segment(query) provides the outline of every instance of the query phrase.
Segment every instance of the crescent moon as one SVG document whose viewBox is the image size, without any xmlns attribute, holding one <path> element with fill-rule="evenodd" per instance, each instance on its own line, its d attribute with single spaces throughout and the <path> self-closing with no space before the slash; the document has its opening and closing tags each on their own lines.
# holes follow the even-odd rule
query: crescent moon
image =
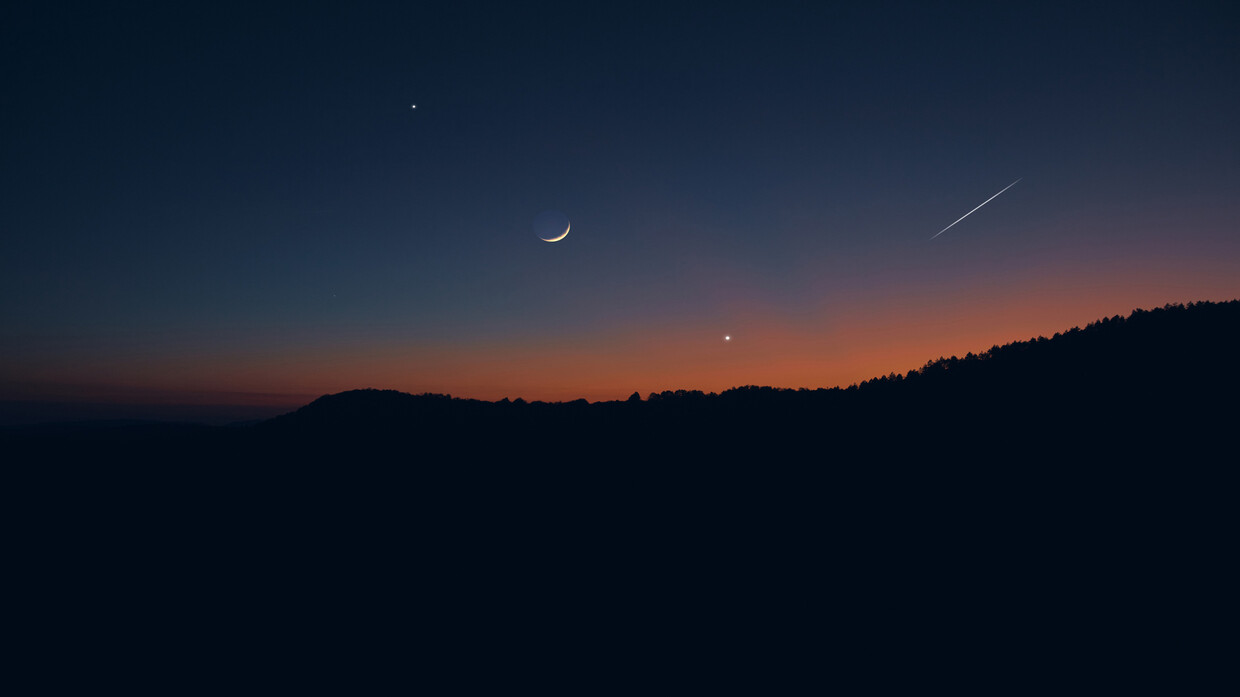
<svg viewBox="0 0 1240 697">
<path fill-rule="evenodd" d="M 545 242 L 557 242 L 564 239 L 569 233 L 571 229 L 570 219 L 559 210 L 545 210 L 534 218 L 532 225 L 533 231 L 538 238 Z"/>
<path fill-rule="evenodd" d="M 571 229 L 571 222 L 566 227 L 563 233 L 556 237 L 548 239 L 544 239 L 543 241 L 548 242 L 557 242 L 565 238 L 569 233 Z"/>
</svg>

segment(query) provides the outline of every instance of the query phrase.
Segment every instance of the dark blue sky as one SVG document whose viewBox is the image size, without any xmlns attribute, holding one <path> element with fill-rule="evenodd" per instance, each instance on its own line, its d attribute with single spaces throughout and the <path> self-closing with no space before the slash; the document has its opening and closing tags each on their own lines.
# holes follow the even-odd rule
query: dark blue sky
<svg viewBox="0 0 1240 697">
<path fill-rule="evenodd" d="M 1238 10 L 1226 3 L 1125 3 L 1009 5 L 989 3 L 761 3 L 733 5 L 475 3 L 187 5 L 31 5 L 3 10 L 4 95 L 0 283 L 0 398 L 113 399 L 259 399 L 256 394 L 303 396 L 367 385 L 485 397 L 608 398 L 661 389 L 722 389 L 735 384 L 834 385 L 1153 304 L 1240 296 L 1240 67 Z M 534 215 L 561 209 L 574 223 L 566 240 L 546 245 L 529 231 Z M 930 236 L 1020 176 L 1022 182 L 931 243 Z"/>
</svg>

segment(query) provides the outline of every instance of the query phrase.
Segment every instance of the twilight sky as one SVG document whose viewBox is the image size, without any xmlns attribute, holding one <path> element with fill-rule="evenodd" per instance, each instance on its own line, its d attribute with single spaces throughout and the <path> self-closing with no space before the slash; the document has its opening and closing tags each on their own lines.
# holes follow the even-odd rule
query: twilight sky
<svg viewBox="0 0 1240 697">
<path fill-rule="evenodd" d="M 1163 303 L 1240 298 L 1240 10 L 1226 2 L 1007 3 L 754 3 L 746 10 L 713 3 L 274 3 L 34 4 L 0 13 L 0 53 L 6 66 L 0 158 L 0 399 L 296 406 L 325 393 L 370 386 L 489 399 L 613 399 L 667 389 L 719 391 L 739 384 L 832 387 Z M 530 223 L 548 208 L 567 214 L 574 229 L 561 243 L 537 240 Z M 1021 182 L 934 240 L 929 237 L 1019 177 Z"/>
</svg>

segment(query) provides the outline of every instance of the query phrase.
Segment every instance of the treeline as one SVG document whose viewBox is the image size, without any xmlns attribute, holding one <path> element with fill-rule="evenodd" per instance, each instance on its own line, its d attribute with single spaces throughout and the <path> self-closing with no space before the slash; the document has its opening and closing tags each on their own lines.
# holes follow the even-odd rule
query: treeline
<svg viewBox="0 0 1240 697">
<path fill-rule="evenodd" d="M 1062 333 L 993 347 L 981 353 L 939 358 L 905 374 L 889 374 L 843 388 L 793 389 L 745 385 L 716 394 L 695 390 L 666 391 L 620 401 L 550 403 L 517 399 L 491 402 L 431 394 L 411 395 L 392 391 L 362 390 L 326 396 L 301 409 L 258 426 L 253 433 L 271 441 L 339 443 L 382 449 L 413 442 L 435 457 L 459 458 L 485 454 L 526 453 L 558 459 L 654 459 L 739 456 L 814 461 L 827 457 L 874 457 L 912 455 L 949 446 L 954 456 L 979 459 L 1002 452 L 1008 458 L 1035 458 L 1060 453 L 1103 457 L 1121 452 L 1190 454 L 1203 452 L 1203 438 L 1183 439 L 1180 430 L 1220 429 L 1235 414 L 1234 397 L 1238 386 L 1233 356 L 1240 333 L 1240 301 L 1177 304 L 1107 318 Z"/>
<path fill-rule="evenodd" d="M 993 370 L 1007 371 L 1028 368 L 1034 362 L 1052 364 L 1037 372 L 1047 372 L 1048 368 L 1062 369 L 1073 363 L 1090 363 L 1101 357 L 1115 366 L 1132 363 L 1133 359 L 1157 356 L 1159 364 L 1178 357 L 1196 360 L 1213 358 L 1231 349 L 1227 342 L 1240 338 L 1240 301 L 1220 302 L 1205 301 L 1166 305 L 1151 310 L 1137 309 L 1128 316 L 1115 315 L 1047 337 L 1043 336 L 992 347 L 984 352 L 933 359 L 920 368 L 873 378 L 842 388 L 785 388 L 750 385 L 735 387 L 718 394 L 694 390 L 662 391 L 648 395 L 648 401 L 677 400 L 687 402 L 708 398 L 739 399 L 746 400 L 811 394 L 816 396 L 887 388 L 905 381 L 917 382 L 923 379 L 959 378 L 972 374 L 984 363 Z M 1146 364 L 1145 370 L 1161 369 L 1157 364 Z"/>
<path fill-rule="evenodd" d="M 1237 418 L 1236 397 L 1240 388 L 1234 357 L 1240 336 L 1240 301 L 1177 304 L 1107 318 L 1051 336 L 1010 343 L 960 357 L 940 357 L 904 374 L 892 373 L 845 387 L 797 389 L 744 385 L 717 394 L 694 390 L 665 391 L 616 401 L 552 403 L 509 398 L 496 402 L 368 389 L 324 396 L 291 413 L 248 427 L 144 434 L 143 429 L 26 438 L 20 445 L 45 446 L 49 458 L 69 448 L 88 457 L 133 446 L 135 452 L 242 461 L 329 460 L 375 457 L 396 462 L 533 461 L 577 462 L 610 460 L 632 463 L 702 460 L 808 462 L 930 458 L 952 460 L 1149 457 L 1206 457 Z"/>
</svg>

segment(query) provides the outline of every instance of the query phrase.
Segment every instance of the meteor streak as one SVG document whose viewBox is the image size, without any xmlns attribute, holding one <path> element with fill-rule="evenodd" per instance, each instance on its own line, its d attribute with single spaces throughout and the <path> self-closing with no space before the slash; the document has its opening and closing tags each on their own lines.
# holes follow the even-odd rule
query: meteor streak
<svg viewBox="0 0 1240 697">
<path fill-rule="evenodd" d="M 949 229 L 962 220 L 970 215 L 1013 186 L 1022 179 L 1018 179 L 1010 184 L 1006 187 L 960 218 L 930 238 L 932 240 L 939 236 L 948 229 Z"/>
</svg>

